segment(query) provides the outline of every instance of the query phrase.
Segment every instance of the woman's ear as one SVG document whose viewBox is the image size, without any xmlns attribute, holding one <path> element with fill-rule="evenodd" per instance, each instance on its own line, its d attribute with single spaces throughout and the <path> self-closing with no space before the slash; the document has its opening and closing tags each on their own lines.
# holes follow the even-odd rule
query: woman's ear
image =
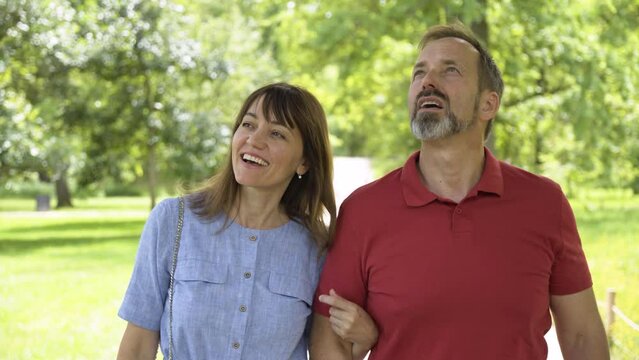
<svg viewBox="0 0 639 360">
<path fill-rule="evenodd" d="M 308 170 L 308 168 L 307 161 L 304 159 L 301 164 L 297 166 L 296 173 L 298 175 L 304 175 Z"/>
</svg>

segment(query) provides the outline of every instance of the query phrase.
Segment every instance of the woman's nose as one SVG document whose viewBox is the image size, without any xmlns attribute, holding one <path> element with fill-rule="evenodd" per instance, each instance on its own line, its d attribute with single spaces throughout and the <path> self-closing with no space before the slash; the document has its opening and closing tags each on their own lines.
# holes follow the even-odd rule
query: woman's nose
<svg viewBox="0 0 639 360">
<path fill-rule="evenodd" d="M 247 143 L 257 148 L 261 148 L 265 146 L 265 136 L 266 136 L 265 132 L 262 128 L 258 128 L 258 129 L 251 133 L 247 139 Z"/>
</svg>

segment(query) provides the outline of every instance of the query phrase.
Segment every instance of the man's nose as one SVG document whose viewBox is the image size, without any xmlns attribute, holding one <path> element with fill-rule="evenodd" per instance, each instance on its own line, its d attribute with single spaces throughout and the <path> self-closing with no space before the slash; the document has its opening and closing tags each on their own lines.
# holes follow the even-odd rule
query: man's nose
<svg viewBox="0 0 639 360">
<path fill-rule="evenodd" d="M 422 88 L 423 89 L 434 88 L 432 89 L 437 88 L 437 82 L 436 75 L 434 71 L 429 71 L 424 74 L 424 75 L 421 82 Z"/>
</svg>

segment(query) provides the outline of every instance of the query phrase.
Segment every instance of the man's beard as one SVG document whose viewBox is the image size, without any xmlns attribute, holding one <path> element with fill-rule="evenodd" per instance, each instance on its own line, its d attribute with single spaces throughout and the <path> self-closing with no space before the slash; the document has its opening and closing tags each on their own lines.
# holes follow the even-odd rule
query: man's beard
<svg viewBox="0 0 639 360">
<path fill-rule="evenodd" d="M 478 95 L 475 98 L 475 103 L 471 120 L 463 120 L 458 118 L 450 109 L 450 103 L 447 97 L 436 90 L 422 91 L 415 99 L 415 106 L 411 118 L 411 128 L 415 137 L 422 141 L 439 140 L 462 132 L 474 125 L 477 121 L 477 116 L 479 101 Z M 427 112 L 418 113 L 419 108 L 416 101 L 423 96 L 437 96 L 444 99 L 446 112 L 442 115 L 437 113 Z"/>
</svg>

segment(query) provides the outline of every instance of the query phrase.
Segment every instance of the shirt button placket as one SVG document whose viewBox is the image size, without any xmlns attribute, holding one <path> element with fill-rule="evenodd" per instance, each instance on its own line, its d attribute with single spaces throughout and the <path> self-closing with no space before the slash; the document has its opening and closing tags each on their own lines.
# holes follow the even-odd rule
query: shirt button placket
<svg viewBox="0 0 639 360">
<path fill-rule="evenodd" d="M 460 206 L 456 205 L 453 210 L 452 216 L 451 219 L 452 229 L 455 234 L 458 230 L 458 226 L 459 218 L 463 212 Z"/>
<path fill-rule="evenodd" d="M 457 205 L 454 210 L 452 221 L 453 227 L 453 232 L 457 240 L 472 241 L 473 235 L 474 225 L 473 227 L 472 211 L 470 211 L 468 206 L 463 207 L 459 205 Z"/>
<path fill-rule="evenodd" d="M 255 278 L 255 269 L 257 257 L 259 235 L 255 233 L 245 233 L 242 235 L 243 243 L 241 251 L 244 259 L 243 264 L 245 267 L 241 273 L 234 275 L 239 277 L 239 295 L 237 307 L 237 315 L 233 317 L 233 328 L 231 340 L 231 351 L 233 355 L 229 354 L 232 359 L 240 359 L 242 352 L 241 343 L 245 341 L 249 316 L 248 308 L 251 306 L 252 296 Z"/>
</svg>

